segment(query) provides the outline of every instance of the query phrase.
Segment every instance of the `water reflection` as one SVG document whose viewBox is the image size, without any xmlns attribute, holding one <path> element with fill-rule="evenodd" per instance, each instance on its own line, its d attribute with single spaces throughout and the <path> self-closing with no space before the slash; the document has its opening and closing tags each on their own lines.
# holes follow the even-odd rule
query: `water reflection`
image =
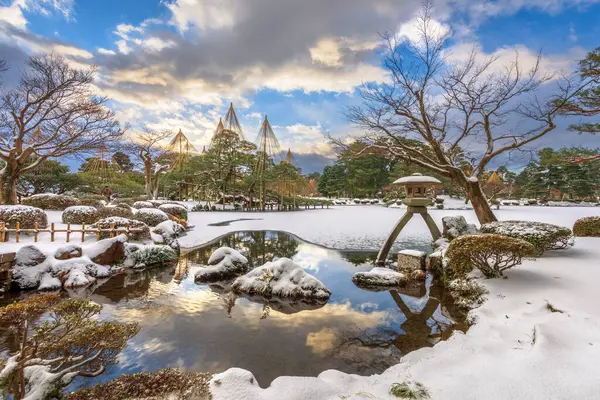
<svg viewBox="0 0 600 400">
<path fill-rule="evenodd" d="M 141 371 L 152 371 L 166 366 L 179 367 L 192 371 L 220 372 L 234 366 L 251 370 L 263 387 L 279 375 L 314 376 L 327 369 L 336 369 L 351 373 L 368 374 L 379 373 L 396 363 L 406 353 L 425 346 L 430 346 L 449 336 L 454 329 L 465 329 L 443 290 L 430 282 L 393 291 L 373 292 L 360 289 L 351 282 L 353 272 L 369 270 L 372 266 L 369 262 L 376 254 L 340 252 L 305 243 L 286 233 L 257 231 L 232 233 L 202 248 L 184 255 L 175 266 L 115 276 L 97 288 L 89 297 L 105 306 L 101 317 L 124 322 L 139 322 L 141 332 L 132 339 L 123 352 L 119 363 L 108 368 L 106 373 L 96 379 L 76 381 L 71 389 L 112 379 L 120 374 Z M 206 263 L 213 250 L 224 245 L 243 251 L 253 268 L 277 257 L 287 256 L 322 281 L 333 293 L 327 304 L 312 304 L 234 295 L 231 291 L 230 282 L 198 286 L 193 279 L 195 269 Z"/>
</svg>

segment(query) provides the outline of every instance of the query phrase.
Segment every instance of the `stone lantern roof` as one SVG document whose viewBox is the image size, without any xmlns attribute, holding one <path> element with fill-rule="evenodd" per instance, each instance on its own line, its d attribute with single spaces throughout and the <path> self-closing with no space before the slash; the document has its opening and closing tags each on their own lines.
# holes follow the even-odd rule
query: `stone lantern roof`
<svg viewBox="0 0 600 400">
<path fill-rule="evenodd" d="M 393 182 L 395 184 L 405 184 L 403 185 L 409 184 L 412 186 L 425 185 L 423 186 L 434 185 L 441 185 L 441 181 L 433 177 L 429 176 L 424 176 L 419 173 L 414 173 L 412 175 L 400 178 Z"/>
</svg>

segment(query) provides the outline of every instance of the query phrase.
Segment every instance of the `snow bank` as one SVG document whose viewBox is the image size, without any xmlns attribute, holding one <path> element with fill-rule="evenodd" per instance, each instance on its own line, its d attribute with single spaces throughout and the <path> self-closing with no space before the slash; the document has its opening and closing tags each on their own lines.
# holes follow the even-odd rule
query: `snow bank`
<svg viewBox="0 0 600 400">
<path fill-rule="evenodd" d="M 212 253 L 208 261 L 209 266 L 198 270 L 195 274 L 195 281 L 199 283 L 204 282 L 216 282 L 233 278 L 246 272 L 248 268 L 248 260 L 241 253 L 234 249 L 227 247 L 221 247 Z"/>
<path fill-rule="evenodd" d="M 600 277 L 597 261 L 600 257 L 600 239 L 582 238 L 571 252 L 554 252 L 551 256 L 534 261 L 525 261 L 521 269 L 507 271 L 507 279 L 483 280 L 489 292 L 488 299 L 482 306 L 471 313 L 478 321 L 465 335 L 456 331 L 449 340 L 440 342 L 431 348 L 423 348 L 405 355 L 399 364 L 378 375 L 366 376 L 352 375 L 333 370 L 326 371 L 315 377 L 278 377 L 264 390 L 249 371 L 233 368 L 214 376 L 209 385 L 214 399 L 280 400 L 304 400 L 313 399 L 328 400 L 373 398 L 382 399 L 395 399 L 389 392 L 392 384 L 410 381 L 421 382 L 428 391 L 432 400 L 460 399 L 469 400 L 536 400 L 559 399 L 593 400 L 598 398 L 598 377 L 600 373 L 600 310 L 597 306 L 597 283 Z"/>
<path fill-rule="evenodd" d="M 281 258 L 272 262 L 268 262 L 264 265 L 253 270 L 235 280 L 232 286 L 234 291 L 252 294 L 259 294 L 267 296 L 313 299 L 328 299 L 331 293 L 324 284 L 314 277 L 306 273 L 303 268 L 296 264 L 291 260 L 287 258 Z"/>
</svg>

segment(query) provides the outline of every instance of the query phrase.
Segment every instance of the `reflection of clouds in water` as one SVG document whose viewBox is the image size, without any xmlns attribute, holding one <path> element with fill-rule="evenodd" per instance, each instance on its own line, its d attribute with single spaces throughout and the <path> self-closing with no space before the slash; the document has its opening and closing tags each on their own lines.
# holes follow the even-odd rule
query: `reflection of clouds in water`
<svg viewBox="0 0 600 400">
<path fill-rule="evenodd" d="M 331 251 L 327 249 L 322 248 L 312 245 L 302 243 L 298 245 L 298 250 L 297 254 L 293 257 L 293 261 L 300 266 L 305 269 L 313 272 L 318 274 L 319 270 L 320 264 L 323 264 L 325 260 L 331 256 Z"/>
<path fill-rule="evenodd" d="M 310 332 L 307 336 L 306 341 L 306 345 L 310 347 L 314 353 L 321 353 L 333 349 L 336 341 L 336 332 L 329 328 L 325 328 L 315 332 Z"/>
</svg>

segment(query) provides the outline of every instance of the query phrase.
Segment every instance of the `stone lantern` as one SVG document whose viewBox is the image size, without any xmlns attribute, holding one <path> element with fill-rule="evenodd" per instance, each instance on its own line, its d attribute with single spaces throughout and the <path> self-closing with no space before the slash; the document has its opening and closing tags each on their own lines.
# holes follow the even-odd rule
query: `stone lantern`
<svg viewBox="0 0 600 400">
<path fill-rule="evenodd" d="M 436 178 L 416 173 L 410 176 L 400 178 L 393 183 L 397 185 L 404 185 L 406 192 L 406 198 L 402 201 L 408 207 L 405 213 L 393 229 L 380 251 L 377 258 L 377 264 L 384 264 L 390 250 L 401 231 L 410 220 L 414 214 L 420 214 L 429 229 L 434 240 L 440 239 L 441 235 L 439 229 L 427 211 L 427 206 L 432 205 L 433 201 L 431 197 L 427 197 L 430 190 L 441 186 L 441 182 Z"/>
</svg>

